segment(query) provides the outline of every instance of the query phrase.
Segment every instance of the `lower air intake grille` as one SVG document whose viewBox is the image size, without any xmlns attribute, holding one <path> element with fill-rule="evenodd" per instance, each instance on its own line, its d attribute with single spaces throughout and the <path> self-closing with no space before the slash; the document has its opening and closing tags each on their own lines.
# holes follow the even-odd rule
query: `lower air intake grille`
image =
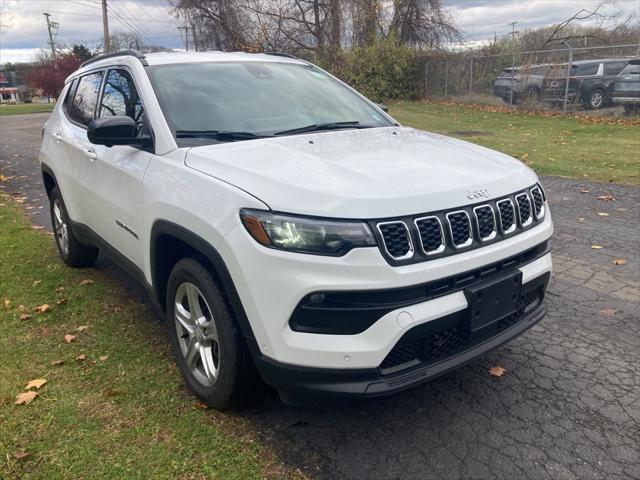
<svg viewBox="0 0 640 480">
<path fill-rule="evenodd" d="M 385 247 L 389 255 L 395 259 L 400 259 L 410 257 L 413 251 L 408 229 L 404 222 L 388 222 L 378 224 L 378 228 L 383 239 Z"/>
<path fill-rule="evenodd" d="M 459 211 L 446 214 L 449 223 L 452 239 L 454 246 L 458 248 L 470 245 L 472 241 L 471 234 L 471 227 L 468 214 L 464 211 Z"/>
</svg>

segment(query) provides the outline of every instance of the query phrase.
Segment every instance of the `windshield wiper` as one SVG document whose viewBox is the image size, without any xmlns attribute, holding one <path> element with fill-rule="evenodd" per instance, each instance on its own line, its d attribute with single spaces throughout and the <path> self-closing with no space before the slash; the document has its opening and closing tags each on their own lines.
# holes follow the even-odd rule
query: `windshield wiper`
<svg viewBox="0 0 640 480">
<path fill-rule="evenodd" d="M 313 124 L 293 129 L 273 133 L 276 136 L 311 132 L 318 131 L 322 131 L 346 128 L 373 128 L 375 125 L 364 125 L 357 121 L 344 121 L 340 122 L 332 122 Z"/>
<path fill-rule="evenodd" d="M 268 137 L 270 135 L 259 135 L 251 132 L 235 131 L 194 131 L 180 130 L 176 132 L 176 138 L 205 138 L 225 141 L 248 140 Z"/>
</svg>

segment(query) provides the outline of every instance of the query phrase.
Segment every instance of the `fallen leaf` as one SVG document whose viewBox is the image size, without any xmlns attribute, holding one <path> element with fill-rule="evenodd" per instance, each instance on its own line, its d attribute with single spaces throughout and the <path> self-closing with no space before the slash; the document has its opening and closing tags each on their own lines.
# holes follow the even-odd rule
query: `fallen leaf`
<svg viewBox="0 0 640 480">
<path fill-rule="evenodd" d="M 101 361 L 105 361 L 110 357 L 107 355 L 102 355 L 104 356 L 100 356 L 99 359 Z"/>
<path fill-rule="evenodd" d="M 38 285 L 43 281 L 41 280 L 35 280 L 34 279 L 33 284 L 34 287 Z"/>
<path fill-rule="evenodd" d="M 588 193 L 591 192 L 587 189 L 581 189 L 580 192 L 583 193 Z"/>
<path fill-rule="evenodd" d="M 59 366 L 64 364 L 66 362 L 63 360 L 56 360 L 50 363 L 52 364 L 50 365 L 55 366 Z"/>
<path fill-rule="evenodd" d="M 82 325 L 80 326 L 76 329 L 79 332 L 81 332 L 90 328 L 89 327 L 88 325 Z"/>
<path fill-rule="evenodd" d="M 206 410 L 209 408 L 208 405 L 202 402 L 196 402 L 194 405 L 195 408 L 201 410 Z"/>
<path fill-rule="evenodd" d="M 58 305 L 63 305 L 67 304 L 67 300 L 64 298 L 57 300 L 56 303 Z"/>
<path fill-rule="evenodd" d="M 618 208 L 615 209 L 615 210 L 620 212 L 624 212 L 628 210 L 627 209 L 622 207 Z"/>
<path fill-rule="evenodd" d="M 34 307 L 34 311 L 41 314 L 51 310 L 51 309 L 50 305 L 46 304 L 44 304 L 35 308 Z"/>
<path fill-rule="evenodd" d="M 613 201 L 616 199 L 612 196 L 614 195 L 601 195 L 596 198 L 603 201 Z"/>
<path fill-rule="evenodd" d="M 82 361 L 86 360 L 86 355 L 84 354 L 82 354 L 78 356 L 77 355 L 76 360 L 78 360 Z"/>
<path fill-rule="evenodd" d="M 65 287 L 61 286 L 59 287 L 58 287 L 54 290 L 57 292 L 61 292 L 65 290 Z"/>
<path fill-rule="evenodd" d="M 614 259 L 613 262 L 614 265 L 622 265 L 626 264 L 626 260 L 622 259 Z"/>
<path fill-rule="evenodd" d="M 17 307 L 20 312 L 25 311 L 26 309 L 26 307 L 24 305 L 20 304 L 21 305 L 17 305 L 19 306 Z"/>
<path fill-rule="evenodd" d="M 0 181 L 5 181 L 9 178 L 4 175 L 0 174 Z"/>
<path fill-rule="evenodd" d="M 41 379 L 37 379 L 29 381 L 26 385 L 25 390 L 28 390 L 34 387 L 38 389 L 48 382 L 48 380 L 43 378 L 39 378 Z"/>
<path fill-rule="evenodd" d="M 94 282 L 93 280 L 89 279 L 83 279 L 79 284 L 80 286 L 89 285 L 93 284 Z"/>
<path fill-rule="evenodd" d="M 585 223 L 585 218 L 583 217 L 578 217 L 580 218 L 576 218 L 576 222 L 579 223 Z"/>
<path fill-rule="evenodd" d="M 598 212 L 598 215 L 601 216 L 609 216 L 609 214 L 604 212 Z"/>
<path fill-rule="evenodd" d="M 3 306 L 5 309 L 9 309 L 11 304 L 10 300 L 6 298 L 4 298 L 3 301 Z"/>
<path fill-rule="evenodd" d="M 24 450 L 20 450 L 14 454 L 14 457 L 19 460 L 24 458 L 28 456 L 28 455 L 27 451 L 23 449 Z"/>
<path fill-rule="evenodd" d="M 30 403 L 38 396 L 38 392 L 34 391 L 26 391 L 28 392 L 24 392 L 17 394 L 15 404 L 22 405 L 20 404 L 25 404 L 25 405 Z"/>
<path fill-rule="evenodd" d="M 616 312 L 616 310 L 610 308 L 606 308 L 599 311 L 600 314 L 606 317 L 608 317 L 613 316 Z"/>
<path fill-rule="evenodd" d="M 596 250 L 602 249 L 603 247 L 599 245 L 591 245 L 591 249 Z"/>
<path fill-rule="evenodd" d="M 25 321 L 30 319 L 33 317 L 29 314 L 21 314 L 20 316 L 20 320 L 23 321 Z"/>
<path fill-rule="evenodd" d="M 490 375 L 496 377 L 500 377 L 504 375 L 506 371 L 507 370 L 502 367 L 498 366 L 494 366 L 496 367 L 492 367 L 489 371 Z"/>
<path fill-rule="evenodd" d="M 37 225 L 33 225 L 32 224 L 31 229 L 36 230 L 41 230 L 45 228 L 44 226 Z"/>
<path fill-rule="evenodd" d="M 66 343 L 70 343 L 76 340 L 77 337 L 74 335 L 69 334 L 65 334 L 64 336 L 64 340 Z"/>
</svg>

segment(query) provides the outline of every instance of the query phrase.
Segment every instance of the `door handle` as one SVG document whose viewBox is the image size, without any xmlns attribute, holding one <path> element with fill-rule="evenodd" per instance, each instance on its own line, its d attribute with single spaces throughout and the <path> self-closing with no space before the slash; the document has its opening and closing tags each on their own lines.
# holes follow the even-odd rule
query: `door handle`
<svg viewBox="0 0 640 480">
<path fill-rule="evenodd" d="M 91 149 L 87 149 L 85 152 L 86 157 L 92 162 L 97 159 L 97 154 Z"/>
<path fill-rule="evenodd" d="M 62 140 L 62 136 L 59 132 L 55 132 L 54 131 L 53 136 L 57 144 L 60 144 Z"/>
</svg>

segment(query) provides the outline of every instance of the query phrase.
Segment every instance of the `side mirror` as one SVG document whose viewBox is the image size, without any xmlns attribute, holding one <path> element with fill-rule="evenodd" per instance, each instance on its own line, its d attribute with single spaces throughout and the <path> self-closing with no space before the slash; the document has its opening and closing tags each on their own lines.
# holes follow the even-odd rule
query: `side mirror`
<svg viewBox="0 0 640 480">
<path fill-rule="evenodd" d="M 89 123 L 88 127 L 87 136 L 90 142 L 97 145 L 105 145 L 109 147 L 115 145 L 148 146 L 152 143 L 151 137 L 147 136 L 137 136 L 137 130 L 135 121 L 127 116 L 112 116 L 95 119 Z"/>
<path fill-rule="evenodd" d="M 388 113 L 389 110 L 388 106 L 384 105 L 385 104 L 376 103 L 377 106 L 386 113 Z"/>
</svg>

